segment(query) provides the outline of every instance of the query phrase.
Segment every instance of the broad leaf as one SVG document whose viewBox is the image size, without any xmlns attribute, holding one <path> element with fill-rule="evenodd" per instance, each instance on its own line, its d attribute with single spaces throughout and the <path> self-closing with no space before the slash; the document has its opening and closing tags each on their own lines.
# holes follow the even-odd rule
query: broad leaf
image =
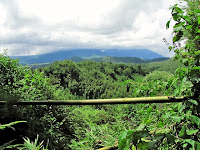
<svg viewBox="0 0 200 150">
<path fill-rule="evenodd" d="M 196 123 L 200 128 L 200 118 L 196 116 L 192 115 L 189 117 L 191 117 L 191 121 L 194 123 Z"/>
<path fill-rule="evenodd" d="M 179 137 L 185 137 L 187 135 L 186 132 L 186 127 L 184 126 L 182 126 L 182 128 L 179 133 Z"/>
<path fill-rule="evenodd" d="M 192 135 L 198 132 L 200 130 L 197 129 L 195 130 L 189 130 L 185 131 L 187 132 L 187 135 Z"/>
<path fill-rule="evenodd" d="M 189 102 L 193 104 L 198 106 L 198 102 L 195 100 L 189 100 Z"/>
</svg>

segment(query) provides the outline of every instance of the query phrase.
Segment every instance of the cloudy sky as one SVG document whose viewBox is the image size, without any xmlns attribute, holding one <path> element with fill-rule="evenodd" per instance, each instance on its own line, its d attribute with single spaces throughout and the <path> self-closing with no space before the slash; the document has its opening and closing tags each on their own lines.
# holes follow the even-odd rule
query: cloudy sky
<svg viewBox="0 0 200 150">
<path fill-rule="evenodd" d="M 166 37 L 170 42 L 172 29 L 166 31 L 166 23 L 170 17 L 170 12 L 169 7 L 175 1 L 171 0 L 0 0 L 0 48 L 2 49 L 7 48 L 9 55 L 30 55 L 46 53 L 58 50 L 67 49 L 87 48 L 94 49 L 128 48 L 146 48 L 165 56 L 173 56 L 173 53 L 169 53 L 166 44 L 161 40 Z"/>
</svg>

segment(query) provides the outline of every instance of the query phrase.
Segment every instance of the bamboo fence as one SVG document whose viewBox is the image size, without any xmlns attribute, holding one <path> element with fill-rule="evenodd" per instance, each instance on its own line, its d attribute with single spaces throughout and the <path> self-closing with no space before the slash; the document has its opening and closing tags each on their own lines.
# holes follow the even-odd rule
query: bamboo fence
<svg viewBox="0 0 200 150">
<path fill-rule="evenodd" d="M 0 100 L 0 105 L 4 105 L 8 103 L 14 105 L 94 105 L 111 104 L 128 104 L 145 103 L 163 103 L 180 102 L 184 101 L 188 98 L 182 97 L 176 97 L 164 96 L 161 96 L 157 97 L 146 97 L 128 98 L 108 99 L 97 99 L 79 100 L 52 100 L 34 101 L 22 101 L 12 102 L 12 100 L 9 100 L 9 102 L 3 101 Z"/>
</svg>

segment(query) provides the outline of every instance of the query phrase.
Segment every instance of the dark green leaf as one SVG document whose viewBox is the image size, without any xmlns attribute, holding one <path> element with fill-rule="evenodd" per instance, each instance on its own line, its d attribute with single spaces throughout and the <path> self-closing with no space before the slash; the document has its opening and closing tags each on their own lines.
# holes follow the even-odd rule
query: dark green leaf
<svg viewBox="0 0 200 150">
<path fill-rule="evenodd" d="M 192 122 L 198 124 L 196 125 L 200 126 L 200 118 L 196 116 L 192 115 L 190 117 Z"/>
<path fill-rule="evenodd" d="M 175 141 L 175 137 L 174 136 L 170 134 L 166 134 L 167 139 L 171 142 L 174 143 Z"/>
<path fill-rule="evenodd" d="M 169 20 L 166 25 L 166 29 L 168 29 L 170 24 L 170 21 L 172 20 Z"/>
<path fill-rule="evenodd" d="M 185 137 L 186 135 L 186 127 L 184 126 L 182 126 L 182 128 L 179 133 L 179 137 Z"/>
<path fill-rule="evenodd" d="M 173 13 L 175 14 L 172 14 L 174 20 L 177 21 L 178 21 L 178 17 L 179 18 L 177 13 Z"/>
<path fill-rule="evenodd" d="M 173 37 L 173 43 L 179 40 L 180 39 L 177 35 Z"/>
<path fill-rule="evenodd" d="M 179 13 L 183 13 L 183 10 L 181 8 L 177 7 L 175 7 L 175 10 Z"/>
<path fill-rule="evenodd" d="M 182 30 L 181 32 L 180 30 L 173 38 L 173 43 L 179 41 L 181 38 L 183 34 Z"/>
</svg>

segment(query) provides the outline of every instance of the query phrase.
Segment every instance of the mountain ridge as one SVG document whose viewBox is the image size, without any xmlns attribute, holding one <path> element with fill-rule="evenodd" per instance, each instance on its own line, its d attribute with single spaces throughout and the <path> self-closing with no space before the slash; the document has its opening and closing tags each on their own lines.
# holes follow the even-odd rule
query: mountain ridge
<svg viewBox="0 0 200 150">
<path fill-rule="evenodd" d="M 65 59 L 69 59 L 73 57 L 80 57 L 81 59 L 85 59 L 90 58 L 90 59 L 94 58 L 107 57 L 136 57 L 142 59 L 151 59 L 164 58 L 164 57 L 158 54 L 147 49 L 133 49 L 129 50 L 125 49 L 111 49 L 107 50 L 97 49 L 93 50 L 89 49 L 79 49 L 75 50 L 69 50 L 63 51 L 65 50 L 44 54 L 39 55 L 21 56 L 10 56 L 10 57 L 15 59 L 18 58 L 22 64 L 26 64 L 43 63 L 50 63 L 56 61 L 60 61 Z"/>
</svg>

